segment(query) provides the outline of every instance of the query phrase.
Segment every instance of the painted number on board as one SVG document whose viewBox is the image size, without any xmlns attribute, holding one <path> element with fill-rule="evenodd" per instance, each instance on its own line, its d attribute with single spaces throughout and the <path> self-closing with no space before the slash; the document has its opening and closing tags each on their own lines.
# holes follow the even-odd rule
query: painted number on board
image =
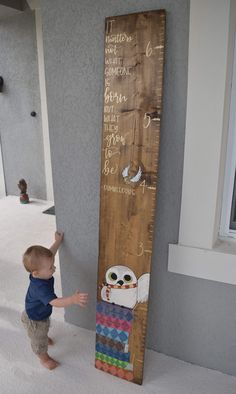
<svg viewBox="0 0 236 394">
<path fill-rule="evenodd" d="M 161 49 L 163 48 L 163 45 L 158 45 L 152 48 L 151 45 L 150 41 L 149 41 L 146 47 L 146 56 L 149 57 L 153 54 L 154 50 Z"/>
<path fill-rule="evenodd" d="M 144 128 L 148 128 L 150 124 L 151 120 L 151 118 L 149 114 L 147 113 L 145 113 L 143 122 L 143 126 Z"/>
</svg>

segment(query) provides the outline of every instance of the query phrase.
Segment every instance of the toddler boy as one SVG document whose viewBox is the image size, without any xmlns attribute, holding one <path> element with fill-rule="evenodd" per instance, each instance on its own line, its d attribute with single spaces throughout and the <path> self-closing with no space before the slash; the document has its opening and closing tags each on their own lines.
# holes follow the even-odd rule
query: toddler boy
<svg viewBox="0 0 236 394">
<path fill-rule="evenodd" d="M 27 271 L 30 272 L 29 278 L 30 282 L 25 300 L 25 310 L 22 314 L 21 319 L 31 341 L 31 346 L 34 353 L 38 356 L 40 361 L 43 366 L 51 370 L 57 367 L 60 364 L 48 355 L 48 345 L 53 345 L 52 339 L 48 337 L 49 326 L 50 324 L 49 318 L 52 312 L 52 307 L 65 307 L 73 304 L 77 304 L 83 307 L 87 304 L 88 294 L 77 292 L 69 297 L 58 298 L 54 291 L 54 282 L 53 273 L 55 272 L 54 257 L 63 239 L 63 233 L 55 232 L 55 241 L 52 246 L 48 249 L 42 246 L 35 245 L 28 248 L 23 256 L 23 263 Z"/>
</svg>

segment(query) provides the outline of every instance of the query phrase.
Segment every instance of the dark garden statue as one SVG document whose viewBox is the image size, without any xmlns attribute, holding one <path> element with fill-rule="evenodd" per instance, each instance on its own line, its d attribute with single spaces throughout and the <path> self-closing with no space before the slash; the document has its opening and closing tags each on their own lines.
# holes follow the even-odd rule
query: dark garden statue
<svg viewBox="0 0 236 394">
<path fill-rule="evenodd" d="M 27 192 L 27 184 L 25 180 L 23 179 L 21 179 L 18 184 L 18 186 L 20 190 L 20 201 L 22 204 L 26 204 L 29 203 L 29 198 Z"/>
</svg>

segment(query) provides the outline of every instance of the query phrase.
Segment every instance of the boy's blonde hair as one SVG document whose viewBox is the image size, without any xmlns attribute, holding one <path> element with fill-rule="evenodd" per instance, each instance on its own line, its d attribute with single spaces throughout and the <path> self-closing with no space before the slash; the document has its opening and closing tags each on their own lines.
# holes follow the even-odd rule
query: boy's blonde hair
<svg viewBox="0 0 236 394">
<path fill-rule="evenodd" d="M 39 245 L 33 245 L 26 250 L 23 256 L 23 263 L 26 270 L 31 273 L 34 271 L 39 269 L 41 264 L 41 258 L 44 257 L 51 258 L 54 256 L 51 250 Z"/>
</svg>

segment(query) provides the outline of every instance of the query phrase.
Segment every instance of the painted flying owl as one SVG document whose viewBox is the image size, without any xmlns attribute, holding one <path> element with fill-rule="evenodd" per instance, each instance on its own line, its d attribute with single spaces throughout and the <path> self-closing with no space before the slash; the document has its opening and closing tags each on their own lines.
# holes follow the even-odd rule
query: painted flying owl
<svg viewBox="0 0 236 394">
<path fill-rule="evenodd" d="M 138 279 L 132 270 L 126 266 L 118 265 L 117 266 L 113 266 L 107 270 L 105 277 L 107 282 L 103 286 L 101 292 L 101 297 L 104 301 L 129 308 L 133 309 L 136 303 L 146 302 L 148 299 L 150 273 L 145 273 Z"/>
</svg>

